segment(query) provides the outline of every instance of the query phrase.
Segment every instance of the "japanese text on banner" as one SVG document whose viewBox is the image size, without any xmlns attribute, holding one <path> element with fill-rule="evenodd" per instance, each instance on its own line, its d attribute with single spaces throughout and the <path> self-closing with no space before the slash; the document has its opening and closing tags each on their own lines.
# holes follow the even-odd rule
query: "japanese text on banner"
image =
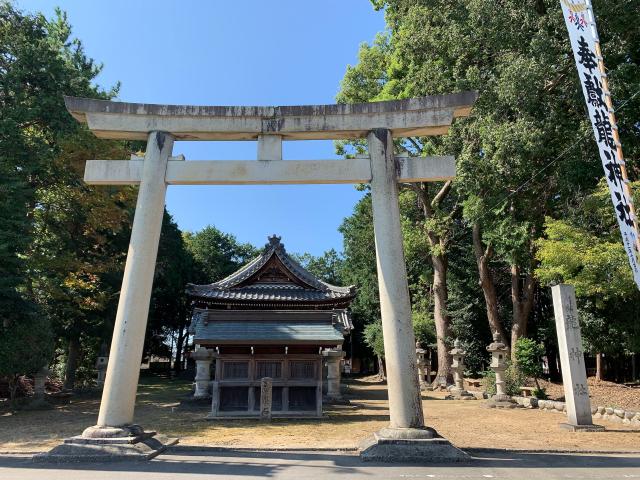
<svg viewBox="0 0 640 480">
<path fill-rule="evenodd" d="M 623 169 L 624 161 L 621 156 L 620 144 L 616 141 L 617 127 L 612 120 L 613 111 L 608 107 L 612 104 L 607 101 L 608 92 L 599 63 L 602 59 L 597 56 L 596 43 L 598 39 L 594 15 L 588 0 L 560 0 L 582 88 L 611 196 L 620 229 L 625 250 L 628 256 L 635 282 L 640 289 L 640 258 L 638 250 L 638 235 L 634 221 L 632 202 Z"/>
</svg>

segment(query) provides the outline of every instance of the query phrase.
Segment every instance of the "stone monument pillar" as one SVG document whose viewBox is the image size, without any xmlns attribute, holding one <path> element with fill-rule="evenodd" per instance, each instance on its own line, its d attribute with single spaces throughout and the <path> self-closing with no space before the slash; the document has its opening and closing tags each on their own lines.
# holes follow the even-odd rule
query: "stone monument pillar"
<svg viewBox="0 0 640 480">
<path fill-rule="evenodd" d="M 342 400 L 341 385 L 341 372 L 340 368 L 341 362 L 346 353 L 338 348 L 325 350 L 323 352 L 327 367 L 327 398 L 330 400 Z"/>
<path fill-rule="evenodd" d="M 209 388 L 211 380 L 211 375 L 210 370 L 213 357 L 213 351 L 201 346 L 199 346 L 193 353 L 191 356 L 196 362 L 196 373 L 194 381 L 195 385 L 194 399 L 209 398 Z"/>
<path fill-rule="evenodd" d="M 97 371 L 97 375 L 96 382 L 98 388 L 103 389 L 106 376 L 106 371 L 108 367 L 109 356 L 98 356 L 96 362 L 95 367 Z"/>
<path fill-rule="evenodd" d="M 420 342 L 416 342 L 416 358 L 418 373 L 418 379 L 421 390 L 425 390 L 429 385 L 425 380 L 425 376 L 428 375 L 427 370 L 427 362 L 426 355 L 427 351 L 421 348 Z"/>
<path fill-rule="evenodd" d="M 591 409 L 581 337 L 580 327 L 574 286 L 566 284 L 562 284 L 552 287 L 552 292 L 559 351 L 563 381 L 568 422 L 560 425 L 560 427 L 574 431 L 603 431 L 604 427 L 593 425 Z"/>
<path fill-rule="evenodd" d="M 516 404 L 510 396 L 506 394 L 504 377 L 504 373 L 506 369 L 506 362 L 509 356 L 509 349 L 504 343 L 500 342 L 500 335 L 497 333 L 493 333 L 493 342 L 486 348 L 492 355 L 490 367 L 495 373 L 495 378 L 496 392 L 487 403 L 488 407 L 509 408 L 514 408 Z"/>
<path fill-rule="evenodd" d="M 45 386 L 49 371 L 48 367 L 45 364 L 34 376 L 34 399 L 40 400 L 44 400 L 46 394 L 46 390 Z"/>
<path fill-rule="evenodd" d="M 266 421 L 270 421 L 272 417 L 272 386 L 273 380 L 269 377 L 265 377 L 261 379 L 260 413 L 260 419 Z"/>
<path fill-rule="evenodd" d="M 468 400 L 472 400 L 476 398 L 473 395 L 464 389 L 464 371 L 465 367 L 464 363 L 464 359 L 466 352 L 461 346 L 460 342 L 457 338 L 454 342 L 454 348 L 449 352 L 452 356 L 452 366 L 454 373 L 454 386 L 450 389 L 451 399 Z"/>
</svg>

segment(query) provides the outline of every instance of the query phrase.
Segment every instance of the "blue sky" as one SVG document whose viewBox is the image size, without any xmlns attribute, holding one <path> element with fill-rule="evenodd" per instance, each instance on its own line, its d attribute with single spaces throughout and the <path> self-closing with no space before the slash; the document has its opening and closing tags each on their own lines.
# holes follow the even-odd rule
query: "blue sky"
<svg viewBox="0 0 640 480">
<path fill-rule="evenodd" d="M 122 81 L 119 100 L 135 102 L 212 105 L 272 105 L 333 103 L 347 65 L 356 63 L 359 43 L 372 41 L 376 33 L 384 30 L 384 14 L 373 10 L 369 0 L 330 0 L 314 1 L 292 0 L 264 1 L 126 0 L 93 1 L 77 0 L 19 0 L 16 5 L 27 11 L 40 11 L 50 16 L 57 5 L 66 11 L 76 37 L 82 40 L 88 55 L 105 65 L 97 82 L 106 87 Z M 262 246 L 269 234 L 278 233 L 290 251 L 319 254 L 331 248 L 342 249 L 342 238 L 337 229 L 344 217 L 349 215 L 361 194 L 351 185 L 310 185 L 302 186 L 169 186 L 166 206 L 182 230 L 197 230 L 209 224 L 235 235 L 239 240 Z M 174 154 L 184 153 L 188 160 L 207 159 L 253 160 L 256 156 L 256 144 L 252 142 L 176 142 Z M 284 159 L 313 159 L 336 158 L 332 141 L 284 142 Z"/>
</svg>

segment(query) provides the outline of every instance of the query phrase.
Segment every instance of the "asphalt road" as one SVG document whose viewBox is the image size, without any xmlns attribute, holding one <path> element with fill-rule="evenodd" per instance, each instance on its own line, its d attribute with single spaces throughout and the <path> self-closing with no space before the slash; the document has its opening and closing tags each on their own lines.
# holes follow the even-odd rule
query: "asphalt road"
<svg viewBox="0 0 640 480">
<path fill-rule="evenodd" d="M 614 455 L 596 454 L 518 453 L 486 450 L 471 452 L 473 459 L 470 463 L 441 465 L 411 465 L 364 463 L 354 454 L 335 452 L 275 452 L 200 450 L 183 450 L 176 448 L 169 454 L 164 454 L 149 462 L 75 464 L 49 464 L 33 463 L 28 456 L 12 455 L 0 455 L 0 480 L 32 479 L 53 480 L 122 480 L 126 479 L 145 480 L 183 479 L 187 480 L 208 479 L 271 479 L 324 480 L 349 478 L 362 479 L 519 479 L 525 480 L 544 479 L 640 479 L 640 454 L 622 454 Z"/>
</svg>

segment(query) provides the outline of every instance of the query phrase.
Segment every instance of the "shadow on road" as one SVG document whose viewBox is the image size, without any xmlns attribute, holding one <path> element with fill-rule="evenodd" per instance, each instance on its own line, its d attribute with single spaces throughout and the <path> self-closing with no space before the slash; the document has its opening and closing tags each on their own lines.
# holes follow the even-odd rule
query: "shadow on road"
<svg viewBox="0 0 640 480">
<path fill-rule="evenodd" d="M 507 469 L 512 472 L 521 469 L 576 469 L 586 473 L 585 469 L 640 468 L 640 455 L 626 454 L 622 455 L 551 453 L 525 453 L 486 449 L 469 451 L 471 457 L 469 462 L 450 464 L 426 463 L 420 467 L 414 464 L 404 466 L 400 464 L 362 462 L 355 452 L 268 451 L 223 449 L 219 448 L 177 446 L 152 461 L 134 461 L 123 463 L 59 464 L 33 463 L 28 457 L 12 456 L 0 456 L 0 469 L 15 469 L 25 473 L 25 478 L 49 472 L 59 474 L 67 471 L 69 480 L 82 472 L 100 472 L 135 472 L 152 474 L 148 477 L 153 478 L 153 473 L 200 474 L 234 476 L 276 477 L 286 471 L 291 474 L 293 469 L 300 474 L 300 478 L 325 478 L 347 474 L 367 477 L 380 476 L 406 468 L 426 468 L 443 469 L 459 472 L 469 469 Z M 140 478 L 148 478 L 141 474 Z"/>
</svg>

